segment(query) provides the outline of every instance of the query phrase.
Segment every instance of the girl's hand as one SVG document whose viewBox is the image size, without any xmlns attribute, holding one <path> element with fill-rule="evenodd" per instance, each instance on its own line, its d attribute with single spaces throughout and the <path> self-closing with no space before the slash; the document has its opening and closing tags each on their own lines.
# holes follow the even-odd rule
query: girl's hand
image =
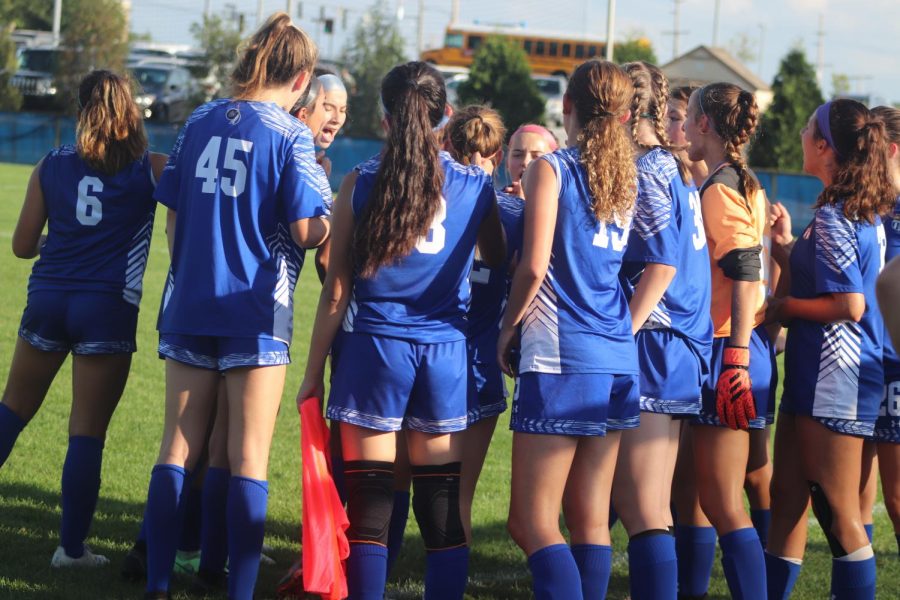
<svg viewBox="0 0 900 600">
<path fill-rule="evenodd" d="M 305 400 L 311 397 L 315 397 L 320 399 L 320 406 L 323 399 L 324 391 L 324 385 L 322 377 L 312 379 L 305 377 L 300 386 L 296 400 L 298 411 Z"/>
<path fill-rule="evenodd" d="M 516 377 L 518 372 L 518 351 L 520 343 L 517 328 L 512 327 L 502 328 L 499 334 L 497 353 L 497 361 L 502 371 L 510 377 Z"/>
<path fill-rule="evenodd" d="M 786 298 L 768 297 L 764 324 L 777 323 L 786 327 L 789 323 L 789 320 L 785 314 L 785 304 Z"/>
<path fill-rule="evenodd" d="M 524 190 L 522 189 L 521 180 L 519 180 L 510 184 L 503 189 L 504 192 L 518 197 L 524 199 Z"/>
<path fill-rule="evenodd" d="M 778 202 L 770 205 L 769 223 L 771 230 L 771 242 L 780 246 L 786 246 L 793 241 L 791 216 L 785 206 L 782 203 Z"/>
</svg>

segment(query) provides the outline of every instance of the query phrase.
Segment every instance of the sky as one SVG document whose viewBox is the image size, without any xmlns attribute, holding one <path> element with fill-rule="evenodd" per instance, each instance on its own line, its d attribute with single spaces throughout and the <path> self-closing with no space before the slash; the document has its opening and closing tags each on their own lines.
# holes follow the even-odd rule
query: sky
<svg viewBox="0 0 900 600">
<path fill-rule="evenodd" d="M 875 102 L 900 102 L 900 0 L 721 0 L 718 45 L 730 48 L 743 37 L 758 57 L 747 65 L 770 85 L 781 59 L 793 46 L 801 46 L 814 67 L 817 61 L 820 15 L 824 15 L 824 60 L 823 93 L 831 95 L 833 73 L 849 75 L 852 93 L 870 94 Z M 640 36 L 649 38 L 662 65 L 673 58 L 674 8 L 679 1 L 679 54 L 702 44 L 712 44 L 715 0 L 619 0 L 616 7 L 615 32 L 616 39 Z M 502 24 L 507 25 L 523 24 L 527 28 L 606 37 L 607 0 L 460 0 L 460 23 Z M 131 29 L 137 33 L 150 33 L 154 42 L 192 44 L 189 25 L 201 19 L 205 2 L 210 2 L 213 14 L 244 13 L 248 28 L 255 27 L 259 3 L 265 15 L 285 8 L 288 0 L 132 0 Z M 372 5 L 374 0 L 293 1 L 295 22 L 311 34 L 324 58 L 337 57 L 347 36 Z M 385 0 L 388 7 L 404 6 L 401 30 L 407 41 L 407 55 L 414 57 L 419 4 L 424 6 L 424 47 L 440 47 L 451 13 L 451 0 Z M 336 22 L 334 35 L 325 35 L 316 21 L 322 11 Z M 342 30 L 339 9 L 347 10 L 347 30 Z M 303 15 L 296 19 L 299 6 Z"/>
</svg>

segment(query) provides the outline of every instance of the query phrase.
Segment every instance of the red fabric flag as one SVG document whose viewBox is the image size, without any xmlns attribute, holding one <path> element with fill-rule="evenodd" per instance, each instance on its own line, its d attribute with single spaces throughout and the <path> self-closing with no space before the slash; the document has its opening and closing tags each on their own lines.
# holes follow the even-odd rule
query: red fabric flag
<svg viewBox="0 0 900 600">
<path fill-rule="evenodd" d="M 302 565 L 303 587 L 306 592 L 316 594 L 328 600 L 339 600 L 348 596 L 345 562 L 349 555 L 349 544 L 346 534 L 349 522 L 331 475 L 329 448 L 329 431 L 321 410 L 321 399 L 313 397 L 304 399 L 300 407 L 302 464 Z"/>
</svg>

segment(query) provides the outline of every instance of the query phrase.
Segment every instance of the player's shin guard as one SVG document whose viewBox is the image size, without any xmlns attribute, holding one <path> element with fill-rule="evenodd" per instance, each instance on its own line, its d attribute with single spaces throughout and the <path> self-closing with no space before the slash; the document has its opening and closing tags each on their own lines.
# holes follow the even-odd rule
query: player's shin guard
<svg viewBox="0 0 900 600">
<path fill-rule="evenodd" d="M 665 530 L 651 530 L 635 535 L 630 539 L 628 547 L 630 592 L 632 600 L 676 600 L 678 573 L 674 538 Z"/>
<path fill-rule="evenodd" d="M 871 545 L 867 545 L 843 557 L 833 558 L 832 563 L 831 600 L 874 600 L 876 587 L 876 564 Z"/>
<path fill-rule="evenodd" d="M 4 404 L 0 403 L 0 467 L 3 466 L 16 442 L 18 436 L 24 428 L 27 423 L 23 420 Z"/>
<path fill-rule="evenodd" d="M 750 514 L 752 523 L 757 532 L 761 545 L 764 549 L 766 548 L 771 520 L 771 509 L 751 509 Z"/>
<path fill-rule="evenodd" d="M 394 465 L 390 462 L 374 461 L 345 461 L 344 466 L 344 480 L 346 488 L 348 517 L 350 524 L 347 535 L 350 546 L 350 555 L 347 565 L 347 574 L 349 597 L 354 600 L 383 600 L 387 569 L 389 527 L 393 510 Z"/>
<path fill-rule="evenodd" d="M 170 464 L 155 465 L 151 474 L 145 516 L 147 539 L 147 592 L 164 592 L 168 591 L 170 576 L 174 562 L 181 525 L 181 498 L 187 475 L 183 467 Z"/>
<path fill-rule="evenodd" d="M 707 593 L 715 556 L 717 534 L 713 527 L 676 526 L 675 537 L 678 577 L 678 587 L 679 595 L 686 598 L 701 597 Z"/>
<path fill-rule="evenodd" d="M 102 440 L 86 436 L 72 436 L 69 440 L 68 449 L 62 473 L 62 502 L 61 545 L 70 558 L 80 558 L 84 552 L 84 543 L 92 521 L 100 489 L 102 457 L 104 444 Z"/>
<path fill-rule="evenodd" d="M 407 522 L 410 504 L 410 491 L 395 490 L 392 513 L 389 528 L 388 542 L 387 575 L 389 576 L 394 564 L 399 556 L 401 551 Z"/>
<path fill-rule="evenodd" d="M 611 546 L 601 545 L 582 544 L 571 546 L 571 552 L 577 566 L 580 575 L 582 594 L 585 600 L 592 599 L 601 600 L 606 597 L 611 572 L 612 552 Z"/>
<path fill-rule="evenodd" d="M 558 544 L 541 548 L 528 557 L 528 565 L 532 575 L 532 584 L 535 600 L 583 600 L 582 584 L 577 564 L 570 549 L 567 544 Z"/>
<path fill-rule="evenodd" d="M 443 465 L 411 466 L 413 492 L 413 509 L 423 537 L 427 553 L 425 581 L 425 600 L 453 600 L 462 599 L 467 584 L 469 550 L 466 541 L 459 511 L 460 461 Z"/>
<path fill-rule="evenodd" d="M 762 548 L 756 530 L 750 527 L 730 532 L 719 539 L 719 543 L 722 550 L 722 562 L 723 568 L 731 595 L 734 600 L 750 600 L 767 597 L 766 571 Z"/>
<path fill-rule="evenodd" d="M 228 502 L 226 512 L 228 524 L 227 536 L 228 540 L 229 571 L 228 580 L 228 595 L 231 600 L 252 600 L 259 567 L 261 550 L 264 538 L 265 521 L 267 509 L 268 486 L 267 482 L 246 477 L 231 476 L 228 489 Z"/>
<path fill-rule="evenodd" d="M 768 594 L 768 600 L 787 600 L 790 598 L 793 588 L 800 573 L 802 565 L 801 561 L 776 556 L 766 552 L 765 554 L 766 574 Z"/>
<path fill-rule="evenodd" d="M 227 551 L 227 521 L 226 512 L 229 483 L 231 475 L 229 470 L 215 467 L 208 467 L 205 477 L 202 494 L 202 508 L 200 512 L 201 528 L 201 552 L 199 568 L 200 572 L 212 577 L 223 574 L 228 556 Z"/>
</svg>

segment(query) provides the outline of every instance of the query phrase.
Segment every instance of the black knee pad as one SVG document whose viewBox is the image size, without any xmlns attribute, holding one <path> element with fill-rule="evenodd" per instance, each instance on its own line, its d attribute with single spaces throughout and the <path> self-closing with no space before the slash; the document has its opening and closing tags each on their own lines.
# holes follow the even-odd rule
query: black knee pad
<svg viewBox="0 0 900 600">
<path fill-rule="evenodd" d="M 412 501 L 414 513 L 424 540 L 426 549 L 430 551 L 446 549 L 465 545 L 466 541 L 459 511 L 460 461 L 443 465 L 411 466 L 413 493 Z"/>
<path fill-rule="evenodd" d="M 393 508 L 394 466 L 393 462 L 369 461 L 346 461 L 344 465 L 344 472 L 347 501 L 347 510 L 350 523 L 347 533 L 348 541 L 353 542 L 375 543 L 386 546 L 388 541 L 389 526 Z"/>
<path fill-rule="evenodd" d="M 824 490 L 821 485 L 816 482 L 808 481 L 808 483 L 813 511 L 824 533 L 834 558 L 840 558 L 848 554 L 834 535 L 831 530 L 833 519 L 833 513 Z"/>
</svg>

